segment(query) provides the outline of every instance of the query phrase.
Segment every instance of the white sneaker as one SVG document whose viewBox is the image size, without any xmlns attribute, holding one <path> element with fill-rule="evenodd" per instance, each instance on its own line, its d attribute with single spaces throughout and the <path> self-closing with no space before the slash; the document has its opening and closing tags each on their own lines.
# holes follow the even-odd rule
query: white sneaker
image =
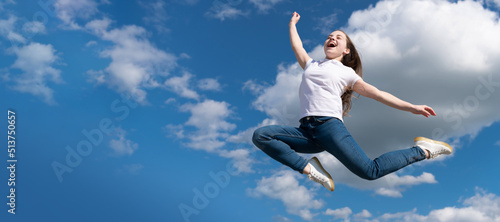
<svg viewBox="0 0 500 222">
<path fill-rule="evenodd" d="M 452 147 L 448 144 L 444 142 L 434 140 L 423 137 L 416 137 L 414 140 L 416 146 L 419 146 L 420 148 L 428 150 L 430 155 L 430 159 L 436 158 L 438 156 L 444 154 L 448 155 L 452 153 L 453 152 Z"/>
<path fill-rule="evenodd" d="M 319 161 L 315 156 L 308 161 L 309 165 L 310 163 L 311 169 L 310 173 L 308 176 L 309 179 L 313 181 L 317 182 L 321 184 L 326 188 L 331 191 L 334 191 L 334 183 L 332 178 L 330 174 L 324 169 Z"/>
</svg>

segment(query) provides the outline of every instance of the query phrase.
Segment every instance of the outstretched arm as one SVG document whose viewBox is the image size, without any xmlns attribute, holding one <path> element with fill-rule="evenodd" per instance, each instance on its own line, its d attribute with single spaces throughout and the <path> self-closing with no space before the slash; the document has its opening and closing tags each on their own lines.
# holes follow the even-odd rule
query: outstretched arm
<svg viewBox="0 0 500 222">
<path fill-rule="evenodd" d="M 373 99 L 391 107 L 401 110 L 411 112 L 418 115 L 422 115 L 428 117 L 431 115 L 435 116 L 436 114 L 432 108 L 426 105 L 414 105 L 410 103 L 404 101 L 396 97 L 389 93 L 379 90 L 375 87 L 363 81 L 363 79 L 359 79 L 354 85 L 353 90 L 359 94 Z"/>
<path fill-rule="evenodd" d="M 294 12 L 289 24 L 289 30 L 291 45 L 294 52 L 296 56 L 298 62 L 300 66 L 304 69 L 307 62 L 310 58 L 303 46 L 302 42 L 300 38 L 297 30 L 296 25 L 300 18 L 300 16 L 298 13 Z"/>
</svg>

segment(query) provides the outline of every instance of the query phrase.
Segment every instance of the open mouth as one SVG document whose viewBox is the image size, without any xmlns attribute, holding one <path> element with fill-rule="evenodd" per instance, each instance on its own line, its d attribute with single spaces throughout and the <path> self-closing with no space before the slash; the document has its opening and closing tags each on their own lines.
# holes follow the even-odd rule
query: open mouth
<svg viewBox="0 0 500 222">
<path fill-rule="evenodd" d="M 331 41 L 328 45 L 328 48 L 332 48 L 337 46 L 332 42 Z"/>
</svg>

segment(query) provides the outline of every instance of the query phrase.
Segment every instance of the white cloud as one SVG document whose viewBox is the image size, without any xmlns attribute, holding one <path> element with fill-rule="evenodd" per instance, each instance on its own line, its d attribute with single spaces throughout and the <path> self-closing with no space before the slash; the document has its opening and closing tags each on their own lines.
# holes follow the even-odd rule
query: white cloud
<svg viewBox="0 0 500 222">
<path fill-rule="evenodd" d="M 27 40 L 20 34 L 19 33 L 15 31 L 15 25 L 18 19 L 16 16 L 11 15 L 7 20 L 0 20 L 0 36 L 2 36 L 8 40 L 14 43 L 26 43 Z"/>
<path fill-rule="evenodd" d="M 250 0 L 250 2 L 254 4 L 258 9 L 259 12 L 265 13 L 267 12 L 277 4 L 281 2 L 283 2 L 283 0 Z"/>
<path fill-rule="evenodd" d="M 218 4 L 214 4 L 205 14 L 206 16 L 215 18 L 220 20 L 223 21 L 226 19 L 234 19 L 241 16 L 245 16 L 249 14 L 249 12 L 244 12 L 234 7 L 233 7 L 229 4 L 224 4 L 220 3 Z"/>
<path fill-rule="evenodd" d="M 267 86 L 263 84 L 258 83 L 254 80 L 249 80 L 245 82 L 243 87 L 242 90 L 247 90 L 251 92 L 251 93 L 255 95 L 259 95 L 263 93 L 263 90 L 270 86 Z"/>
<path fill-rule="evenodd" d="M 413 211 L 396 213 L 388 213 L 381 216 L 378 218 L 382 221 L 439 221 L 443 222 L 462 221 L 466 221 L 489 222 L 500 221 L 500 197 L 492 193 L 487 193 L 477 187 L 475 196 L 465 199 L 462 203 L 462 207 L 447 207 L 440 209 L 434 209 L 427 215 L 421 215 L 417 213 L 415 208 Z"/>
<path fill-rule="evenodd" d="M 185 127 L 195 127 L 194 131 L 182 134 L 189 140 L 185 145 L 190 148 L 212 152 L 217 151 L 226 144 L 225 140 L 229 135 L 228 133 L 236 128 L 236 125 L 228 122 L 225 120 L 233 113 L 229 107 L 231 105 L 225 102 L 220 102 L 212 100 L 206 100 L 196 104 L 186 104 L 181 107 L 181 111 L 192 113 L 190 117 L 182 129 L 184 133 L 188 128 Z"/>
<path fill-rule="evenodd" d="M 221 150 L 219 153 L 220 156 L 232 159 L 233 163 L 233 166 L 236 170 L 236 172 L 241 173 L 252 173 L 255 171 L 251 168 L 255 162 L 254 157 L 255 151 L 250 151 L 250 149 L 244 148 L 238 148 L 240 149 L 229 150 L 231 151 L 225 150 Z"/>
<path fill-rule="evenodd" d="M 273 216 L 272 221 L 275 222 L 289 222 L 293 221 L 291 219 L 281 215 L 275 215 L 277 216 Z"/>
<path fill-rule="evenodd" d="M 138 148 L 138 144 L 130 140 L 125 137 L 127 133 L 126 131 L 120 128 L 116 128 L 114 132 L 114 137 L 116 137 L 115 139 L 111 139 L 109 145 L 109 146 L 113 151 L 113 155 L 117 156 L 132 155 Z"/>
<path fill-rule="evenodd" d="M 480 188 L 476 188 L 476 192 L 474 196 L 468 198 L 462 201 L 460 206 L 445 207 L 440 209 L 433 209 L 426 215 L 422 215 L 418 213 L 416 208 L 405 212 L 385 213 L 380 216 L 373 216 L 369 211 L 365 209 L 358 213 L 351 216 L 351 209 L 347 207 L 335 210 L 327 209 L 330 214 L 347 221 L 353 220 L 354 221 L 398 221 L 415 222 L 438 221 L 443 222 L 464 221 L 491 222 L 500 221 L 500 197 L 492 193 L 488 193 Z"/>
<path fill-rule="evenodd" d="M 316 214 L 312 213 L 311 210 L 318 209 L 324 205 L 324 201 L 315 199 L 315 192 L 311 189 L 307 189 L 305 186 L 299 185 L 298 174 L 289 170 L 285 170 L 276 173 L 269 177 L 264 177 L 258 182 L 256 187 L 252 189 L 247 189 L 247 195 L 258 198 L 261 197 L 266 197 L 282 201 L 286 208 L 288 213 L 300 216 L 302 219 L 311 221 Z"/>
<path fill-rule="evenodd" d="M 31 35 L 38 34 L 42 34 L 46 32 L 45 25 L 42 23 L 38 21 L 30 21 L 32 22 L 27 22 L 23 25 L 22 30 L 25 32 L 23 33 L 28 33 Z"/>
<path fill-rule="evenodd" d="M 345 208 L 335 209 L 337 210 L 328 209 L 322 214 L 334 216 L 334 220 L 341 219 L 342 219 L 345 221 L 349 221 L 350 215 L 352 214 L 352 210 L 348 207 L 343 207 Z"/>
<path fill-rule="evenodd" d="M 253 173 L 252 165 L 256 162 L 254 158 L 255 151 L 248 147 L 245 142 L 240 142 L 229 138 L 233 136 L 229 133 L 236 128 L 236 125 L 227 121 L 233 114 L 229 104 L 223 101 L 221 102 L 208 99 L 194 104 L 189 103 L 181 106 L 180 110 L 184 112 L 190 112 L 192 116 L 183 124 L 168 124 L 163 128 L 167 135 L 179 139 L 184 146 L 197 150 L 201 150 L 213 153 L 225 158 L 231 159 L 231 163 L 235 173 Z M 225 146 L 231 142 L 237 144 L 236 147 Z"/>
<path fill-rule="evenodd" d="M 59 59 L 52 45 L 46 45 L 38 43 L 31 43 L 20 48 L 14 47 L 8 50 L 16 54 L 17 58 L 12 67 L 22 70 L 24 72 L 19 76 L 11 76 L 15 84 L 12 88 L 18 91 L 30 93 L 41 98 L 46 103 L 51 105 L 56 104 L 55 100 L 53 98 L 53 90 L 47 86 L 47 82 L 61 83 L 63 82 L 60 76 L 61 71 L 52 67 Z"/>
<path fill-rule="evenodd" d="M 158 82 L 170 73 L 168 72 L 177 66 L 177 57 L 172 54 L 164 52 L 156 47 L 146 38 L 147 34 L 145 29 L 141 27 L 133 25 L 107 30 L 112 21 L 106 18 L 99 20 L 94 20 L 86 24 L 86 29 L 93 32 L 104 40 L 113 42 L 115 44 L 110 48 L 104 50 L 99 54 L 105 58 L 110 58 L 111 62 L 108 67 L 103 70 L 89 72 L 89 77 L 97 82 L 105 82 L 120 93 L 125 93 L 131 96 L 138 102 L 143 104 L 147 103 L 146 94 L 146 89 L 158 88 L 163 84 Z"/>
<path fill-rule="evenodd" d="M 253 103 L 253 106 L 258 110 L 265 112 L 267 115 L 281 124 L 294 126 L 298 123 L 299 117 L 299 111 L 298 90 L 302 76 L 302 71 L 297 62 L 288 66 L 281 64 L 278 67 L 278 73 L 275 82 L 277 83 L 260 91 L 263 91 Z"/>
<path fill-rule="evenodd" d="M 481 128 L 489 126 L 500 119 L 500 115 L 496 110 L 500 109 L 500 104 L 491 101 L 499 95 L 500 83 L 500 66 L 496 61 L 500 60 L 500 25 L 497 13 L 484 8 L 480 2 L 472 1 L 383 1 L 371 8 L 353 13 L 346 28 L 352 39 L 358 44 L 358 48 L 362 55 L 366 80 L 383 90 L 389 91 L 401 98 L 414 103 L 424 103 L 436 109 L 438 117 L 426 119 L 391 110 L 387 112 L 377 104 L 362 99 L 354 106 L 352 115 L 356 117 L 349 120 L 353 135 L 364 135 L 360 143 L 366 145 L 378 138 L 397 135 L 397 138 L 411 138 L 418 135 L 424 135 L 438 139 L 452 139 L 465 136 L 474 138 Z M 384 135 L 376 134 L 366 135 L 360 131 L 367 131 L 385 132 Z M 397 139 L 394 144 L 402 145 L 410 143 Z M 460 145 L 459 140 L 455 140 L 455 145 Z M 390 148 L 391 144 L 380 144 Z M 362 110 L 372 110 L 371 114 Z M 397 124 L 384 124 L 390 121 Z M 382 112 L 388 115 L 376 115 Z M 404 126 L 411 125 L 411 130 Z M 375 150 L 368 150 L 373 154 Z M 373 124 L 367 125 L 367 121 Z"/>
<path fill-rule="evenodd" d="M 167 79 L 164 83 L 165 87 L 166 87 L 171 90 L 178 94 L 179 96 L 192 99 L 199 99 L 199 97 L 198 93 L 193 90 L 189 89 L 189 87 L 190 79 L 194 76 L 186 71 L 181 77 L 174 77 Z"/>
<path fill-rule="evenodd" d="M 356 221 L 361 221 L 368 218 L 372 217 L 372 215 L 368 210 L 364 209 L 361 212 L 353 215 L 353 220 Z"/>
<path fill-rule="evenodd" d="M 217 79 L 211 78 L 206 78 L 198 81 L 198 88 L 202 90 L 211 91 L 221 91 L 221 86 Z"/>
<path fill-rule="evenodd" d="M 76 19 L 88 19 L 94 15 L 98 12 L 98 3 L 93 0 L 55 0 L 54 5 L 57 17 L 63 21 L 66 28 L 73 29 L 81 29 L 82 27 L 77 23 Z"/>
</svg>

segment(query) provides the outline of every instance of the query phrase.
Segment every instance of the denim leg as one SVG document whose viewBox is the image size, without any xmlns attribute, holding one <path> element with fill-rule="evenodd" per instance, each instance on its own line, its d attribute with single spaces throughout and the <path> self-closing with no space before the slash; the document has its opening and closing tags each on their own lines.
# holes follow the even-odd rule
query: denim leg
<svg viewBox="0 0 500 222">
<path fill-rule="evenodd" d="M 297 153 L 315 153 L 323 151 L 316 143 L 314 143 L 309 134 L 302 129 L 293 127 L 272 125 L 259 128 L 254 132 L 252 140 L 254 144 L 272 158 L 289 167 L 301 173 L 302 173 L 308 161 Z"/>
<path fill-rule="evenodd" d="M 324 123 L 324 124 L 317 126 L 316 130 L 317 134 L 313 137 L 325 150 L 333 155 L 344 165 L 351 171 L 363 179 L 372 180 L 377 179 L 404 167 L 408 165 L 425 159 L 425 154 L 423 150 L 418 147 L 414 147 L 407 149 L 389 152 L 384 154 L 373 160 L 369 158 L 356 142 L 347 130 L 342 122 L 336 118 Z"/>
</svg>

